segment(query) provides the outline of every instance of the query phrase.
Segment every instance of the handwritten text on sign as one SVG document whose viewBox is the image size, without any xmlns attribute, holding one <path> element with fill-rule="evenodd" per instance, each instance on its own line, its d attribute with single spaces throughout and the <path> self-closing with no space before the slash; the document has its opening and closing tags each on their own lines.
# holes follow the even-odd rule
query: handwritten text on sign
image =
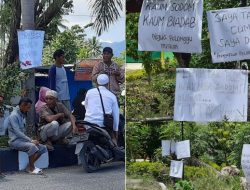
<svg viewBox="0 0 250 190">
<path fill-rule="evenodd" d="M 162 156 L 168 156 L 172 154 L 173 153 L 175 153 L 175 141 L 173 140 L 163 140 L 161 141 L 162 143 Z"/>
<path fill-rule="evenodd" d="M 210 43 L 211 49 L 212 59 L 214 63 L 219 62 L 223 62 L 234 61 L 239 60 L 250 59 L 250 28 L 249 24 L 250 20 L 250 7 L 241 8 L 223 9 L 222 10 L 210 11 L 207 12 L 208 23 L 210 35 Z"/>
<path fill-rule="evenodd" d="M 178 178 L 182 178 L 183 174 L 183 161 L 177 161 L 171 160 L 170 171 L 170 176 L 173 177 Z"/>
<path fill-rule="evenodd" d="M 26 30 L 24 31 L 18 31 L 18 39 L 19 51 L 19 55 L 20 65 L 22 69 L 27 69 L 36 67 L 41 66 L 42 54 L 43 45 L 44 37 L 44 31 L 32 30 Z"/>
<path fill-rule="evenodd" d="M 247 121 L 247 105 L 248 83 L 248 76 L 247 71 L 243 70 L 208 69 L 195 69 L 181 68 L 177 70 L 176 83 L 175 96 L 174 115 L 174 119 L 178 121 L 221 121 L 226 118 L 230 121 Z"/>
<path fill-rule="evenodd" d="M 181 141 L 176 143 L 176 151 L 177 159 L 188 158 L 191 156 L 190 149 L 190 141 L 188 140 L 184 140 L 186 141 Z"/>
<path fill-rule="evenodd" d="M 242 169 L 246 178 L 247 182 L 250 183 L 250 144 L 244 144 L 243 147 L 241 159 L 241 163 Z"/>
<path fill-rule="evenodd" d="M 139 22 L 138 41 L 138 49 L 142 51 L 161 51 L 184 52 L 191 53 L 198 52 L 202 51 L 200 42 L 201 38 L 202 20 L 203 4 L 203 0 L 144 0 L 143 5 L 141 11 Z"/>
</svg>

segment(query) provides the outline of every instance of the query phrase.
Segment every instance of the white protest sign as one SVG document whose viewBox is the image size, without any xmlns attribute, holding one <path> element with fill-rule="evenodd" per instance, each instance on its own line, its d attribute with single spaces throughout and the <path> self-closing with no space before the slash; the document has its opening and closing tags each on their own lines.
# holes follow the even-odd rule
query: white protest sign
<svg viewBox="0 0 250 190">
<path fill-rule="evenodd" d="M 223 62 L 234 61 L 239 60 L 250 59 L 250 29 L 249 25 L 250 19 L 250 7 L 242 7 L 240 8 L 224 9 L 212 11 L 207 11 L 208 24 L 210 36 L 210 41 L 212 60 L 214 63 L 219 62 Z"/>
<path fill-rule="evenodd" d="M 183 174 L 183 161 L 177 161 L 171 160 L 170 171 L 170 176 L 173 177 L 178 178 L 182 178 Z"/>
<path fill-rule="evenodd" d="M 42 53 L 44 37 L 44 31 L 34 30 L 27 30 L 23 31 L 18 31 L 18 39 L 19 51 L 19 55 L 20 65 L 22 69 L 27 69 L 37 67 L 42 65 L 41 61 L 42 59 Z"/>
<path fill-rule="evenodd" d="M 193 53 L 198 52 L 199 54 L 202 50 L 201 43 L 202 19 L 203 9 L 203 0 L 144 0 L 141 10 L 138 27 L 138 51 L 163 51 L 180 52 Z"/>
<path fill-rule="evenodd" d="M 194 121 L 198 122 L 211 121 L 221 121 L 225 119 L 225 117 L 230 121 L 247 121 L 248 74 L 246 70 L 212 69 L 201 69 L 181 68 L 177 69 L 176 82 L 175 96 L 174 113 L 174 120 L 179 121 Z"/>
<path fill-rule="evenodd" d="M 176 153 L 177 159 L 188 158 L 191 156 L 190 149 L 190 141 L 188 140 L 184 140 L 186 141 L 181 141 L 176 143 Z"/>
<path fill-rule="evenodd" d="M 162 143 L 162 156 L 166 156 L 170 155 L 170 154 L 175 152 L 175 141 L 171 140 L 163 140 L 161 141 Z"/>
<path fill-rule="evenodd" d="M 26 152 L 18 151 L 18 156 L 19 166 L 19 170 L 23 170 L 26 169 L 27 166 L 29 161 L 28 154 Z M 48 152 L 47 152 L 43 154 L 42 154 L 38 160 L 34 163 L 35 167 L 42 168 L 48 168 L 49 162 Z"/>
<path fill-rule="evenodd" d="M 250 144 L 244 144 L 243 146 L 241 159 L 241 163 L 242 169 L 246 178 L 247 182 L 250 183 Z"/>
</svg>

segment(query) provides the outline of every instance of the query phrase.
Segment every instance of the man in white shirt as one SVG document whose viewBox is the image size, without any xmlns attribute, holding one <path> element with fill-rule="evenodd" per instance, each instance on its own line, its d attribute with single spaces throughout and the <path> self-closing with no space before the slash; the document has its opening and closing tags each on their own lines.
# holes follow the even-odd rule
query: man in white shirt
<svg viewBox="0 0 250 190">
<path fill-rule="evenodd" d="M 113 117 L 113 132 L 111 136 L 116 145 L 118 136 L 119 114 L 119 109 L 117 99 L 115 95 L 107 89 L 107 86 L 109 82 L 109 77 L 105 74 L 101 74 L 97 77 L 97 81 L 98 87 L 96 88 L 91 89 L 87 92 L 85 100 L 85 107 L 86 111 L 84 121 L 85 121 L 96 124 L 100 127 L 104 128 L 105 129 L 106 128 L 103 123 L 104 119 L 103 114 L 102 104 L 101 102 L 100 95 L 97 88 L 99 88 L 102 98 L 105 111 L 105 114 L 111 114 Z"/>
</svg>

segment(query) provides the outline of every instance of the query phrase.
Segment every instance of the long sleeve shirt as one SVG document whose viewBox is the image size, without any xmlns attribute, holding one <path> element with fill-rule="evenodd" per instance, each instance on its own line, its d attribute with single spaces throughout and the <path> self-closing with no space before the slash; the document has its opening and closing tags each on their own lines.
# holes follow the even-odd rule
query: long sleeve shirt
<svg viewBox="0 0 250 190">
<path fill-rule="evenodd" d="M 31 138 L 25 135 L 25 124 L 26 124 L 25 120 L 25 116 L 20 110 L 18 106 L 17 108 L 13 110 L 9 117 L 7 119 L 6 125 L 8 125 L 8 129 L 9 139 L 10 137 L 9 143 L 13 142 L 18 139 L 19 140 L 27 142 L 31 142 Z"/>
<path fill-rule="evenodd" d="M 103 117 L 103 111 L 99 91 L 98 93 L 97 87 L 93 89 L 89 90 L 86 95 L 85 102 L 85 107 L 86 111 L 84 120 L 88 122 L 96 124 L 100 126 L 100 127 L 104 127 L 103 122 L 104 118 Z M 119 109 L 116 96 L 103 86 L 100 86 L 99 89 L 102 96 L 105 112 L 107 114 L 111 114 L 113 117 L 113 131 L 118 131 L 119 119 Z"/>
</svg>

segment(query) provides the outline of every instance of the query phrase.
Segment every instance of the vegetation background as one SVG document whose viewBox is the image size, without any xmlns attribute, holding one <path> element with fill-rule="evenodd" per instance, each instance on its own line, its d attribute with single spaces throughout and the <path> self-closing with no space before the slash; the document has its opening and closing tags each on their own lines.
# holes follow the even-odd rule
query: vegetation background
<svg viewBox="0 0 250 190">
<path fill-rule="evenodd" d="M 138 21 L 139 17 L 139 13 L 129 13 L 126 17 L 126 23 L 127 55 L 136 59 L 141 59 L 145 70 L 127 71 L 126 76 L 126 116 L 127 120 L 126 137 L 126 141 L 128 189 L 156 189 L 155 181 L 166 183 L 169 189 L 217 189 L 242 189 L 239 178 L 243 175 L 242 170 L 237 176 L 222 176 L 220 172 L 222 168 L 226 166 L 235 165 L 240 169 L 241 155 L 243 144 L 250 144 L 250 122 L 240 123 L 224 121 L 223 122 L 203 123 L 184 122 L 184 139 L 189 139 L 191 143 L 191 158 L 185 160 L 184 180 L 175 180 L 169 177 L 169 172 L 170 160 L 174 159 L 174 155 L 167 157 L 161 157 L 161 140 L 173 139 L 174 140 L 181 141 L 181 123 L 172 120 L 159 122 L 147 120 L 146 118 L 152 118 L 173 117 L 173 112 L 175 85 L 175 68 L 180 66 L 178 59 L 170 60 L 166 60 L 164 66 L 158 61 L 151 60 L 151 52 L 137 52 Z M 206 15 L 206 11 L 227 8 L 233 8 L 242 6 L 245 2 L 241 1 L 225 0 L 219 1 L 205 0 L 204 7 L 202 37 L 202 44 L 203 50 L 202 54 L 193 54 L 188 66 L 192 68 L 229 69 L 234 69 L 239 67 L 238 62 L 212 64 Z M 131 178 L 142 179 L 143 183 L 135 187 L 129 179 Z M 136 162 L 137 159 L 145 160 L 142 162 Z"/>
</svg>

